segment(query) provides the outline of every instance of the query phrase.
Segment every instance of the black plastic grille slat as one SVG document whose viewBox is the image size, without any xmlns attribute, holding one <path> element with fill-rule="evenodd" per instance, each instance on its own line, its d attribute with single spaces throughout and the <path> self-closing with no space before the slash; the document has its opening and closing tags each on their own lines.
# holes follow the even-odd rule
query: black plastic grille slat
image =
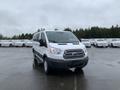
<svg viewBox="0 0 120 90">
<path fill-rule="evenodd" d="M 71 50 L 65 50 L 63 57 L 66 59 L 72 59 L 85 57 L 83 56 L 85 55 L 83 50 L 81 49 L 73 49 Z"/>
</svg>

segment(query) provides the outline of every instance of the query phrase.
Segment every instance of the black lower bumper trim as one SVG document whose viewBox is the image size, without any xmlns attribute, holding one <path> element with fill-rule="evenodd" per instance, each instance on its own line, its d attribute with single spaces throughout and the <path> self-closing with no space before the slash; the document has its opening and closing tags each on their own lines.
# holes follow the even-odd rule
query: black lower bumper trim
<svg viewBox="0 0 120 90">
<path fill-rule="evenodd" d="M 86 66 L 88 62 L 88 57 L 86 57 L 86 58 L 78 60 L 71 60 L 67 61 L 66 59 L 66 61 L 62 60 L 58 60 L 50 58 L 47 58 L 48 64 L 51 66 L 49 67 L 55 68 L 64 69 L 73 68 L 77 67 L 82 68 Z"/>
</svg>

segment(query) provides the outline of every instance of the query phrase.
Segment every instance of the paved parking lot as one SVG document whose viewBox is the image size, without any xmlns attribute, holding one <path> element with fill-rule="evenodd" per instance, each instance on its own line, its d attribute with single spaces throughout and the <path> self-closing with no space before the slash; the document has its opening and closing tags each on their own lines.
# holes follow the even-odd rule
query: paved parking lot
<svg viewBox="0 0 120 90">
<path fill-rule="evenodd" d="M 45 74 L 42 67 L 41 66 L 38 70 L 34 70 L 32 67 L 33 56 L 32 55 L 32 49 L 30 48 L 0 48 L 0 90 L 120 90 L 120 49 L 118 48 L 89 48 L 88 50 L 90 59 L 88 65 L 82 70 L 84 71 L 77 72 L 67 71 L 57 72 L 53 74 L 48 76 L 46 75 Z"/>
</svg>

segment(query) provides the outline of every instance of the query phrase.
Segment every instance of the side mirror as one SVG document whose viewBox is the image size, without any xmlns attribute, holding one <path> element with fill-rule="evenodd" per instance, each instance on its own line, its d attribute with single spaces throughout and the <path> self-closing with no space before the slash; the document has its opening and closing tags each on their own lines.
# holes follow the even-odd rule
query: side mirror
<svg viewBox="0 0 120 90">
<path fill-rule="evenodd" d="M 46 48 L 47 44 L 46 46 L 46 41 L 41 39 L 40 38 L 39 44 L 40 42 L 40 46 L 45 46 Z"/>
</svg>

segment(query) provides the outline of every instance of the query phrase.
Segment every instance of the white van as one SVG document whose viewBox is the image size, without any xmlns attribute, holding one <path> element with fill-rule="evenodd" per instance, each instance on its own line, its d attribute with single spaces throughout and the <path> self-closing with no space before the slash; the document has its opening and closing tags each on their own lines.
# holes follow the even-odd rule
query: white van
<svg viewBox="0 0 120 90">
<path fill-rule="evenodd" d="M 33 50 L 34 58 L 33 67 L 36 68 L 40 65 L 38 64 L 44 63 L 44 70 L 47 75 L 51 70 L 58 69 L 81 69 L 85 66 L 87 65 L 88 61 L 88 56 L 86 48 L 77 38 L 72 32 L 66 31 L 44 31 L 46 30 L 35 33 L 32 40 L 33 40 Z"/>
</svg>

